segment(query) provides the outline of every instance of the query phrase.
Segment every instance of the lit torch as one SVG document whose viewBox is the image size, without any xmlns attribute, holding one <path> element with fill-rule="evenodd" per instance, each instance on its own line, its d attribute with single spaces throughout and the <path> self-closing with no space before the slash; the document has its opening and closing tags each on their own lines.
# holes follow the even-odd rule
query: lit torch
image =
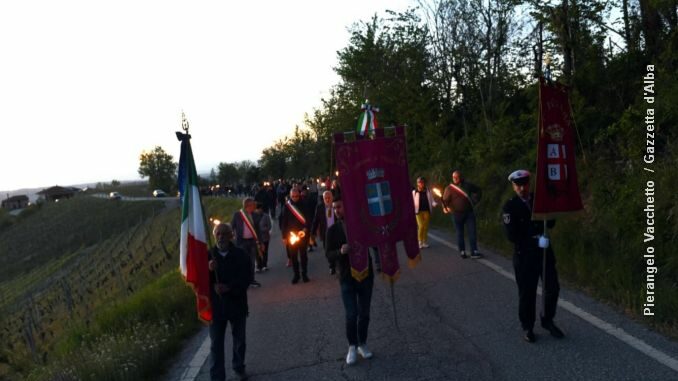
<svg viewBox="0 0 678 381">
<path fill-rule="evenodd" d="M 289 241 L 290 245 L 294 245 L 299 241 L 305 237 L 305 232 L 303 231 L 299 231 L 296 235 L 294 231 L 290 232 L 290 236 Z"/>
<path fill-rule="evenodd" d="M 447 206 L 445 201 L 442 197 L 442 194 L 440 189 L 436 188 L 432 188 L 432 191 L 436 197 L 437 196 L 440 199 L 443 207 L 443 211 L 448 214 L 450 210 Z"/>
<path fill-rule="evenodd" d="M 220 220 L 212 217 L 209 218 L 209 219 L 211 223 L 215 226 L 219 226 L 217 225 L 221 224 L 221 221 Z"/>
</svg>

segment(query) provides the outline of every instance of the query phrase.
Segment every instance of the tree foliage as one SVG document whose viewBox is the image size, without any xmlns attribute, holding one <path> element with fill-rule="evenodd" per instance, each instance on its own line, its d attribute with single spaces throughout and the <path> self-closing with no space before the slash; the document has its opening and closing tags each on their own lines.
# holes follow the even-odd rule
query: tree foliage
<svg viewBox="0 0 678 381">
<path fill-rule="evenodd" d="M 140 165 L 138 171 L 139 175 L 143 178 L 148 177 L 149 185 L 149 190 L 160 189 L 170 192 L 175 191 L 177 164 L 173 160 L 172 156 L 164 151 L 161 146 L 157 146 L 151 151 L 145 151 L 140 154 Z"/>
<path fill-rule="evenodd" d="M 644 199 L 639 192 L 647 176 L 642 170 L 645 141 L 644 118 L 647 107 L 656 108 L 656 168 L 667 168 L 654 174 L 655 183 L 676 183 L 669 171 L 676 163 L 677 138 L 678 110 L 678 15 L 676 1 L 620 0 L 605 2 L 598 0 L 420 0 L 418 8 L 353 24 L 347 45 L 338 52 L 335 70 L 341 79 L 306 117 L 304 125 L 264 150 L 259 163 L 263 174 L 273 177 L 298 177 L 333 173 L 331 134 L 354 130 L 362 102 L 367 98 L 381 109 L 378 118 L 381 126 L 407 125 L 409 166 L 413 178 L 421 174 L 436 182 L 448 182 L 450 169 L 461 168 L 471 180 L 483 186 L 486 196 L 479 211 L 481 236 L 486 243 L 506 247 L 497 215 L 501 205 L 510 192 L 505 175 L 516 168 L 535 168 L 538 96 L 536 75 L 547 70 L 542 58 L 548 53 L 553 61 L 548 68 L 555 79 L 569 85 L 573 115 L 580 139 L 577 149 L 580 186 L 585 202 L 585 212 L 560 222 L 554 236 L 561 269 L 569 279 L 630 310 L 639 311 L 642 302 L 641 275 L 638 253 L 645 250 L 638 236 L 643 222 L 634 211 L 643 210 Z M 665 227 L 658 239 L 666 254 L 659 262 L 666 277 L 659 288 L 677 297 L 664 303 L 659 320 L 675 325 L 678 308 L 678 286 L 667 279 L 678 277 L 678 256 L 673 249 L 678 241 L 678 196 L 665 192 L 660 197 Z M 651 107 L 643 100 L 643 79 L 647 65 L 654 65 L 656 101 Z"/>
</svg>

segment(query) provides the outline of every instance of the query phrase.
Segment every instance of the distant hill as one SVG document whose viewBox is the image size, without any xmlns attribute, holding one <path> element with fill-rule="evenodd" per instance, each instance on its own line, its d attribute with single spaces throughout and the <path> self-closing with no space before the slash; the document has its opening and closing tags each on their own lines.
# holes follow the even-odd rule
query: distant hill
<svg viewBox="0 0 678 381">
<path fill-rule="evenodd" d="M 41 187 L 31 188 L 26 188 L 11 190 L 0 190 L 0 199 L 6 199 L 6 198 L 18 195 L 27 195 L 29 199 L 29 202 L 34 203 L 39 197 L 37 193 L 44 189 L 48 188 L 57 184 L 52 184 Z M 102 184 L 105 182 L 93 182 L 89 183 L 69 184 L 58 184 L 59 185 L 65 187 L 73 187 L 82 189 L 87 188 L 94 188 L 98 184 Z M 121 186 L 131 185 L 129 184 L 147 183 L 147 180 L 121 180 Z"/>
</svg>

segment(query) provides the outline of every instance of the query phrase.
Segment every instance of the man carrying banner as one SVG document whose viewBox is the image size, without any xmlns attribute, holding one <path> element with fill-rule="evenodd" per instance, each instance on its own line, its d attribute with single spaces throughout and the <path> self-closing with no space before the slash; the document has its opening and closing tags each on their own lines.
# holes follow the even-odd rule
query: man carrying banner
<svg viewBox="0 0 678 381">
<path fill-rule="evenodd" d="M 471 183 L 466 181 L 459 170 L 455 170 L 452 174 L 453 183 L 446 187 L 443 197 L 444 212 L 447 214 L 452 212 L 456 232 L 458 248 L 461 258 L 467 259 L 465 248 L 464 231 L 465 224 L 468 228 L 468 232 L 471 250 L 471 258 L 477 259 L 481 257 L 477 247 L 475 208 L 481 198 L 481 191 L 478 187 Z"/>
<path fill-rule="evenodd" d="M 232 218 L 231 225 L 234 230 L 236 238 L 236 246 L 244 250 L 249 256 L 251 263 L 251 286 L 260 288 L 261 284 L 255 280 L 254 274 L 255 264 L 261 265 L 262 258 L 260 252 L 261 251 L 259 237 L 259 221 L 260 215 L 253 213 L 255 209 L 255 202 L 253 198 L 248 197 L 243 200 L 243 208 L 235 212 Z"/>
<path fill-rule="evenodd" d="M 369 263 L 367 277 L 361 281 L 354 279 L 351 273 L 351 267 L 349 257 L 350 248 L 347 242 L 345 225 L 343 220 L 344 216 L 343 203 L 341 199 L 334 199 L 333 206 L 335 211 L 336 221 L 327 231 L 326 244 L 326 254 L 328 261 L 337 263 L 339 270 L 339 277 L 342 300 L 344 305 L 346 318 L 346 333 L 349 344 L 349 348 L 346 359 L 348 365 L 354 364 L 357 360 L 357 353 L 364 358 L 369 360 L 373 355 L 367 347 L 366 343 L 370 318 L 370 309 L 374 280 L 374 275 L 371 258 L 368 258 Z"/>
<path fill-rule="evenodd" d="M 248 379 L 245 370 L 246 333 L 246 320 L 248 313 L 247 291 L 250 281 L 250 261 L 247 254 L 233 244 L 234 232 L 230 225 L 221 223 L 213 229 L 216 245 L 210 250 L 208 267 L 210 272 L 209 280 L 211 293 L 210 300 L 213 312 L 213 318 L 210 325 L 211 353 L 211 361 L 210 376 L 212 381 L 226 381 L 224 340 L 227 326 L 230 321 L 233 340 L 232 367 L 240 380 Z"/>
<path fill-rule="evenodd" d="M 537 288 L 540 276 L 544 279 L 544 310 L 541 320 L 542 327 L 549 331 L 551 335 L 557 338 L 564 338 L 564 333 L 552 322 L 555 315 L 559 291 L 559 284 L 557 272 L 555 268 L 555 258 L 548 239 L 544 235 L 544 221 L 532 221 L 532 215 L 534 196 L 530 191 L 530 173 L 525 170 L 518 170 L 511 173 L 508 178 L 511 182 L 516 195 L 504 204 L 502 215 L 504 228 L 508 238 L 514 245 L 513 263 L 519 294 L 519 317 L 522 327 L 525 332 L 524 340 L 531 343 L 537 341 L 533 330 L 535 315 Z M 555 220 L 548 220 L 546 224 L 549 229 L 555 226 Z M 542 249 L 546 249 L 545 264 L 542 253 Z"/>
<path fill-rule="evenodd" d="M 290 192 L 290 199 L 283 205 L 279 225 L 281 231 L 283 244 L 286 248 L 288 258 L 292 261 L 294 276 L 292 280 L 292 284 L 297 284 L 301 278 L 305 283 L 310 281 L 307 274 L 307 268 L 308 262 L 307 249 L 311 220 L 311 216 L 305 215 L 305 208 L 301 201 L 299 189 L 295 187 Z M 301 261 L 301 275 L 300 272 L 300 259 Z"/>
</svg>

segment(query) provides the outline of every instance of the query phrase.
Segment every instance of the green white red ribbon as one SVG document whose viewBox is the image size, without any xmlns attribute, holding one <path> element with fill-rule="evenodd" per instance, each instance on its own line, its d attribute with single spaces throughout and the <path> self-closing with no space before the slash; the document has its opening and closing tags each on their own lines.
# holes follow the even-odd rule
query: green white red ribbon
<svg viewBox="0 0 678 381">
<path fill-rule="evenodd" d="M 241 208 L 239 212 L 240 214 L 242 219 L 245 225 L 249 230 L 256 241 L 259 242 L 258 237 L 255 230 L 253 226 L 253 222 L 250 219 L 249 215 L 242 209 Z"/>
<path fill-rule="evenodd" d="M 474 203 L 470 197 L 462 188 L 457 186 L 454 184 L 450 184 L 450 187 L 457 192 L 464 196 L 470 203 L 472 207 L 474 207 Z"/>
<path fill-rule="evenodd" d="M 300 223 L 301 223 L 305 226 L 306 225 L 306 221 L 302 213 L 292 204 L 290 200 L 288 200 L 286 204 L 286 205 L 290 211 Z"/>
<path fill-rule="evenodd" d="M 373 135 L 375 130 L 378 126 L 376 115 L 379 111 L 378 108 L 371 105 L 367 99 L 366 102 L 361 106 L 361 110 L 363 111 L 360 115 L 356 129 L 357 134 L 364 136 L 368 135 Z"/>
</svg>

